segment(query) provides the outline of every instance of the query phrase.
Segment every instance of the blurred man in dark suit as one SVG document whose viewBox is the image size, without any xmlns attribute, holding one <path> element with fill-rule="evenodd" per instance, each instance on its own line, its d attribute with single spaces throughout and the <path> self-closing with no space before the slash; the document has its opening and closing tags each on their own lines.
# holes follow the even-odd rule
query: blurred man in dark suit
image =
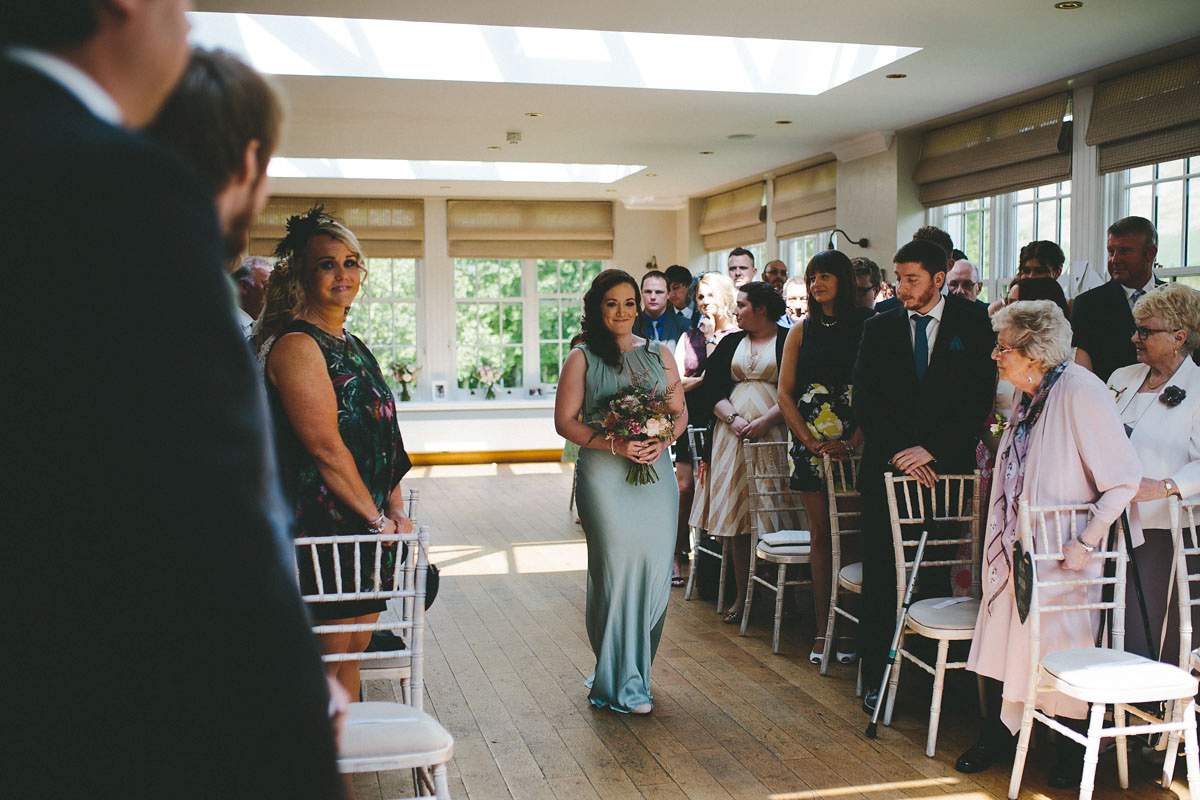
<svg viewBox="0 0 1200 800">
<path fill-rule="evenodd" d="M 36 349 L 6 348 L 5 480 L 0 495 L 7 550 L 0 573 L 9 601 L 3 703 L 6 726 L 4 789 L 11 797 L 340 797 L 326 683 L 311 630 L 295 586 L 260 390 L 234 318 L 212 196 L 174 154 L 131 131 L 151 121 L 188 60 L 186 0 L 0 0 L 0 101 L 15 112 L 0 129 L 0 214 L 26 247 L 6 249 L 0 261 L 11 276 L 31 267 L 53 280 L 54 316 L 21 292 L 6 293 L 1 305 L 8 341 L 28 340 Z"/>
</svg>

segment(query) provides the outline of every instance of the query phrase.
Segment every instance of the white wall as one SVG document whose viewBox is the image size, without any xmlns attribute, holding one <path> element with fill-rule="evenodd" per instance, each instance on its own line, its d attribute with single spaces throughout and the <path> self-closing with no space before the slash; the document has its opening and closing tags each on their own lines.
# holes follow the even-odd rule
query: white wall
<svg viewBox="0 0 1200 800">
<path fill-rule="evenodd" d="M 685 263 L 686 252 L 679 248 L 678 224 L 682 211 L 627 210 L 619 203 L 614 203 L 614 253 L 611 266 L 625 270 L 636 276 L 641 275 L 653 255 L 660 269 L 678 263 Z"/>
</svg>

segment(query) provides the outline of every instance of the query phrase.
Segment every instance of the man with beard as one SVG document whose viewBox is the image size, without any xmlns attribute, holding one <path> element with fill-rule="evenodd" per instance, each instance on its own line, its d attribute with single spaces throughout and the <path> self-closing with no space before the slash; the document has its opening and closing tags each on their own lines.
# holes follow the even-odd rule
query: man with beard
<svg viewBox="0 0 1200 800">
<path fill-rule="evenodd" d="M 0 301 L 7 340 L 33 342 L 33 348 L 6 348 L 2 368 L 10 380 L 3 426 L 5 479 L 0 490 L 0 522 L 8 546 L 0 570 L 8 601 L 4 669 L 4 795 L 14 797 L 334 798 L 341 795 L 325 677 L 291 567 L 286 523 L 267 439 L 264 398 L 235 322 L 212 197 L 174 154 L 135 132 L 153 118 L 188 63 L 186 0 L 0 0 L 0 102 L 13 112 L 0 129 L 0 214 L 22 246 L 5 249 L 0 265 L 11 276 L 35 267 L 53 280 L 53 317 L 26 292 L 9 292 Z"/>
<path fill-rule="evenodd" d="M 194 49 L 183 76 L 148 129 L 146 134 L 178 151 L 197 172 L 214 198 L 227 267 L 232 274 L 240 265 L 240 257 L 247 247 L 250 225 L 266 202 L 267 166 L 278 141 L 283 111 L 275 91 L 258 72 L 223 50 Z"/>
<path fill-rule="evenodd" d="M 864 710 L 873 711 L 896 618 L 898 600 L 888 503 L 883 477 L 886 471 L 913 476 L 930 488 L 941 474 L 969 473 L 975 469 L 975 443 L 993 400 L 996 372 L 990 353 L 996 342 L 985 309 L 961 297 L 940 294 L 946 278 L 947 254 L 944 248 L 928 240 L 915 239 L 901 247 L 894 256 L 899 306 L 866 321 L 853 378 L 853 410 L 864 434 L 865 446 L 858 485 L 863 497 L 864 572 L 859 651 L 863 660 Z M 926 594 L 948 594 L 948 587 L 937 587 L 932 572 L 925 572 L 922 582 Z"/>
</svg>

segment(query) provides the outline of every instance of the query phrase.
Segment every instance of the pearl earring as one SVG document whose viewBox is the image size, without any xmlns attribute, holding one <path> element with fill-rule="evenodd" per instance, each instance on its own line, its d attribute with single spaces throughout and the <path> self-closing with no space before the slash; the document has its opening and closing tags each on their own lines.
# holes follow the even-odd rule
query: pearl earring
<svg viewBox="0 0 1200 800">
<path fill-rule="evenodd" d="M 1028 383 L 1032 383 L 1032 375 L 1027 375 L 1027 377 L 1026 379 Z"/>
</svg>

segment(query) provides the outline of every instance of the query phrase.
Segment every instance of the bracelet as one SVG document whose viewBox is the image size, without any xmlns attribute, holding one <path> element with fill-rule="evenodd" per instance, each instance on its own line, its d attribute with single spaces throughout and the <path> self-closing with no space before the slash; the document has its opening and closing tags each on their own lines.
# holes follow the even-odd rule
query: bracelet
<svg viewBox="0 0 1200 800">
<path fill-rule="evenodd" d="M 1081 536 L 1077 536 L 1075 539 L 1089 554 L 1094 552 L 1096 550 L 1096 546 L 1090 544 L 1083 540 Z"/>
<path fill-rule="evenodd" d="M 710 338 L 705 340 L 706 345 L 707 344 L 716 344 L 717 342 L 715 338 Z"/>
<path fill-rule="evenodd" d="M 372 534 L 381 534 L 385 526 L 385 522 L 386 518 L 384 513 L 380 512 L 379 516 L 374 521 L 367 523 L 367 530 Z"/>
</svg>

